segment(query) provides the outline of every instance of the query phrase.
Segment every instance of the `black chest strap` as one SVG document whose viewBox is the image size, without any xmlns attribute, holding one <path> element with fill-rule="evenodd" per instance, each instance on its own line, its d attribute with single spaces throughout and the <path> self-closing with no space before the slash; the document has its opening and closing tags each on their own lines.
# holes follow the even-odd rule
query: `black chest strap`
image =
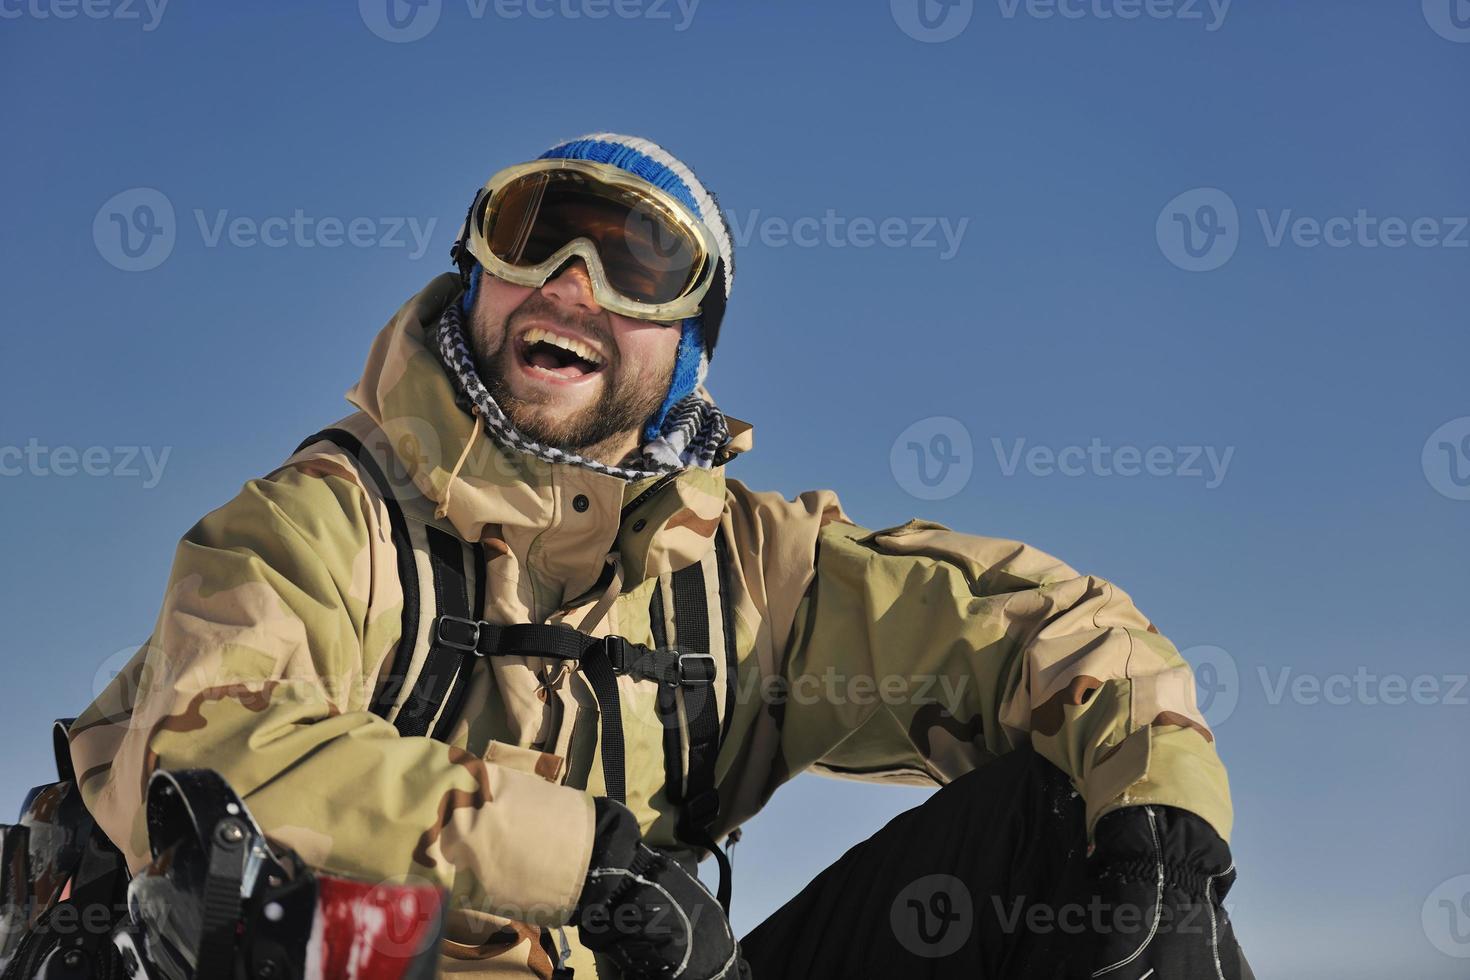
<svg viewBox="0 0 1470 980">
<path fill-rule="evenodd" d="M 595 637 L 566 624 L 498 624 L 444 611 L 434 621 L 432 641 L 434 672 L 467 678 L 473 657 L 535 657 L 573 662 L 579 666 L 597 701 L 600 719 L 599 741 L 606 796 L 626 803 L 626 754 L 617 677 L 623 675 L 658 683 L 657 709 L 664 732 L 666 794 L 679 811 L 674 834 L 680 841 L 712 852 L 720 868 L 719 900 L 728 912 L 732 887 L 729 860 L 711 834 L 720 809 L 715 770 L 722 733 L 715 687 L 718 671 L 710 640 L 709 608 L 702 565 L 696 564 L 672 574 L 676 644 L 667 643 L 661 588 L 654 589 L 650 612 L 656 646 L 635 643 L 617 635 Z M 432 704 L 441 685 L 423 685 L 432 668 L 427 662 L 410 704 Z M 733 690 L 734 646 L 726 617 L 724 624 L 727 690 Z M 447 550 L 443 561 L 431 550 L 436 576 L 454 577 Z M 723 536 L 717 541 L 717 558 L 724 563 Z"/>
<path fill-rule="evenodd" d="M 617 679 L 618 674 L 659 683 L 662 693 L 698 692 L 690 701 L 713 701 L 711 694 L 716 677 L 715 660 L 710 653 L 669 648 L 654 648 L 631 642 L 620 636 L 595 637 L 564 624 L 499 624 L 441 613 L 435 624 L 435 647 L 457 652 L 458 657 L 535 657 L 575 662 L 582 669 L 597 699 L 601 721 L 600 743 L 607 796 L 621 802 L 626 802 L 625 760 Z"/>
</svg>

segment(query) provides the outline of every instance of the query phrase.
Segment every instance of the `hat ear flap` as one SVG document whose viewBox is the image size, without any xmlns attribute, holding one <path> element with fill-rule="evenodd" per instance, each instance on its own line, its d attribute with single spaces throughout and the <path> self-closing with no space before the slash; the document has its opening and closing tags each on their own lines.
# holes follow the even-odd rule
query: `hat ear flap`
<svg viewBox="0 0 1470 980">
<path fill-rule="evenodd" d="M 675 357 L 675 362 L 668 390 L 661 406 L 650 418 L 644 428 L 644 441 L 650 441 L 658 437 L 670 412 L 677 403 L 694 392 L 703 381 L 708 368 L 707 352 L 702 339 L 702 328 L 699 317 L 689 317 L 680 322 L 681 334 Z"/>
<path fill-rule="evenodd" d="M 472 314 L 478 295 L 479 288 L 484 275 L 484 268 L 475 261 L 463 278 L 467 281 L 467 286 L 462 294 L 461 309 L 467 316 Z"/>
</svg>

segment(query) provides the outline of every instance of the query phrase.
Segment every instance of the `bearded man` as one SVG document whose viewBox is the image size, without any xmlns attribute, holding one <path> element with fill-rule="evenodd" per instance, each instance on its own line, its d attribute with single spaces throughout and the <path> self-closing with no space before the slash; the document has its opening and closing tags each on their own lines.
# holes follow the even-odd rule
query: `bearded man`
<svg viewBox="0 0 1470 980">
<path fill-rule="evenodd" d="M 447 891 L 449 912 L 436 970 L 453 976 L 862 977 L 1249 977 L 1222 903 L 1234 876 L 1228 784 L 1186 662 L 1121 589 L 1018 542 L 962 533 L 922 519 L 875 530 L 855 524 L 830 490 L 784 496 L 750 489 L 726 472 L 752 444 L 751 426 L 723 414 L 704 385 L 735 278 L 732 242 L 718 202 L 684 163 L 646 139 L 598 132 L 496 173 L 474 198 L 448 272 L 406 302 L 374 340 L 348 414 L 190 530 L 180 545 L 156 630 L 131 664 L 70 729 L 71 754 L 87 806 L 136 872 L 150 861 L 143 796 L 155 771 L 209 769 L 225 777 L 269 841 L 325 872 L 380 881 L 425 880 Z M 943 787 L 842 858 L 739 944 L 729 927 L 729 871 L 718 843 L 804 770 L 875 782 Z M 718 896 L 701 886 L 693 866 L 712 854 L 722 867 Z"/>
</svg>

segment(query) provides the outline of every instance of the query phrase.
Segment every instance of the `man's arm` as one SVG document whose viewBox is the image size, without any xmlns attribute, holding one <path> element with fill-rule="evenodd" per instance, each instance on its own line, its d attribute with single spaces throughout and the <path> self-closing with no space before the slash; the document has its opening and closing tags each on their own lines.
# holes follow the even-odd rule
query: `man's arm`
<svg viewBox="0 0 1470 980">
<path fill-rule="evenodd" d="M 390 535 L 364 490 L 345 470 L 318 463 L 311 474 L 293 465 L 245 485 L 238 497 L 191 528 L 178 547 L 162 611 L 149 641 L 72 728 L 72 751 L 84 800 L 135 871 L 148 857 L 141 802 L 148 775 L 157 768 L 210 768 L 219 771 L 239 793 L 269 836 L 294 848 L 311 864 L 335 872 L 374 879 L 413 874 L 452 889 L 452 904 L 544 925 L 568 920 L 584 881 L 592 844 L 593 801 L 579 791 L 485 761 L 459 748 L 424 737 L 400 737 L 393 725 L 366 710 L 378 672 L 396 647 L 401 604 Z"/>
<path fill-rule="evenodd" d="M 855 778 L 944 783 L 1025 741 L 1069 776 L 1086 802 L 1089 834 L 1104 814 L 1122 807 L 1158 803 L 1197 813 L 1228 841 L 1232 818 L 1227 778 L 1207 725 L 1195 706 L 1193 676 L 1186 662 L 1116 585 L 1078 573 L 1050 556 L 1017 542 L 958 533 L 924 520 L 877 532 L 834 520 L 817 533 L 813 576 L 796 613 L 783 669 L 791 690 L 782 725 L 782 755 L 792 774 L 806 767 Z"/>
</svg>

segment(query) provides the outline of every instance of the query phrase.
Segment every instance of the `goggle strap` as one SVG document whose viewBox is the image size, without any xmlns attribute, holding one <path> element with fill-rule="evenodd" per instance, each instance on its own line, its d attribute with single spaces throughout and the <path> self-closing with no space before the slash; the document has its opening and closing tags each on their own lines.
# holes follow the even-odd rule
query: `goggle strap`
<svg viewBox="0 0 1470 980">
<path fill-rule="evenodd" d="M 468 209 L 460 236 L 451 247 L 450 258 L 459 268 L 463 284 L 467 286 L 471 266 L 476 261 L 469 248 L 469 242 L 474 234 L 476 214 L 486 200 L 486 192 L 483 188 L 477 192 Z"/>
<path fill-rule="evenodd" d="M 704 344 L 707 354 L 712 356 L 726 307 L 724 260 L 722 256 L 715 255 L 716 263 L 710 283 L 701 300 L 700 325 Z"/>
</svg>

